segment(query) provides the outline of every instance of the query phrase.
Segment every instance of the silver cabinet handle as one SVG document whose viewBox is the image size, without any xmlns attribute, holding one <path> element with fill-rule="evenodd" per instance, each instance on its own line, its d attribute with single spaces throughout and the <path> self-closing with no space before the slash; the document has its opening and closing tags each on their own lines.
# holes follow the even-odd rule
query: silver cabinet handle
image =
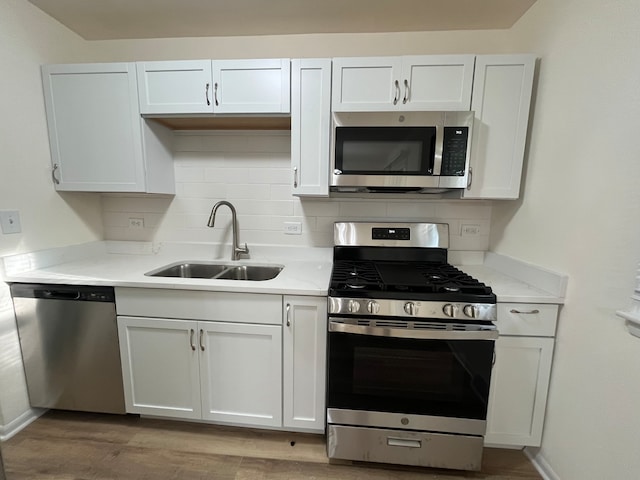
<svg viewBox="0 0 640 480">
<path fill-rule="evenodd" d="M 539 312 L 539 310 L 538 309 L 534 309 L 529 311 L 520 311 L 515 309 L 511 309 L 510 312 L 510 313 L 515 314 L 538 314 Z"/>
<path fill-rule="evenodd" d="M 387 446 L 393 446 L 409 448 L 421 448 L 423 443 L 419 440 L 408 439 L 391 437 L 387 437 Z"/>
<path fill-rule="evenodd" d="M 468 178 L 467 185 L 467 189 L 470 189 L 472 182 L 473 174 L 472 167 L 469 167 L 468 172 Z"/>
<path fill-rule="evenodd" d="M 409 99 L 410 91 L 410 89 L 409 84 L 407 79 L 404 80 L 405 94 L 403 100 L 403 104 L 406 104 Z"/>
<path fill-rule="evenodd" d="M 215 106 L 219 106 L 218 98 L 217 96 L 218 88 L 218 84 L 217 81 L 214 85 L 214 100 Z"/>
<path fill-rule="evenodd" d="M 205 349 L 203 341 L 203 336 L 204 332 L 203 329 L 200 329 L 199 334 L 199 339 L 200 347 L 201 351 L 204 351 Z"/>
<path fill-rule="evenodd" d="M 58 178 L 56 176 L 56 171 L 58 170 L 59 166 L 56 162 L 53 166 L 52 173 L 51 172 L 53 182 L 57 185 L 61 183 L 60 182 Z"/>
<path fill-rule="evenodd" d="M 288 303 L 287 302 L 286 309 L 286 326 L 289 327 L 291 326 L 290 315 L 290 311 L 291 305 Z"/>
<path fill-rule="evenodd" d="M 294 167 L 294 185 L 293 183 L 294 188 L 297 188 L 298 186 L 298 167 Z"/>
<path fill-rule="evenodd" d="M 207 106 L 210 106 L 209 93 L 210 83 L 206 83 L 205 94 Z"/>
<path fill-rule="evenodd" d="M 194 329 L 190 329 L 190 344 L 192 351 L 196 351 L 196 347 L 194 343 L 194 339 L 195 331 Z"/>
<path fill-rule="evenodd" d="M 395 94 L 393 102 L 394 105 L 397 105 L 400 95 L 400 88 L 398 80 L 395 80 L 394 84 L 395 86 Z"/>
</svg>

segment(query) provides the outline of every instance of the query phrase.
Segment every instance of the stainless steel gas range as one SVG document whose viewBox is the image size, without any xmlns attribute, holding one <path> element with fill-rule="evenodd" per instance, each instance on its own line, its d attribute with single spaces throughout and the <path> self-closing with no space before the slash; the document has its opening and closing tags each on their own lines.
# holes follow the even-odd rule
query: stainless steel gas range
<svg viewBox="0 0 640 480">
<path fill-rule="evenodd" d="M 334 226 L 334 262 L 329 295 L 329 327 L 327 402 L 328 458 L 470 470 L 480 470 L 495 339 L 498 335 L 493 321 L 496 317 L 496 298 L 491 289 L 447 263 L 449 235 L 448 225 L 427 223 L 340 223 Z"/>
</svg>

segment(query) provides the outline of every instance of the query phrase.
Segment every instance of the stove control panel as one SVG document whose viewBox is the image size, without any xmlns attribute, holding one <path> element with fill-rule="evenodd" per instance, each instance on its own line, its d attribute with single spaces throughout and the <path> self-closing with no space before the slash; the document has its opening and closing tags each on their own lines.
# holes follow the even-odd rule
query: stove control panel
<svg viewBox="0 0 640 480">
<path fill-rule="evenodd" d="M 349 298 L 329 297 L 329 314 L 349 314 L 361 316 L 378 317 L 388 316 L 393 317 L 411 317 L 423 319 L 451 319 L 462 320 L 495 321 L 497 317 L 496 305 L 480 303 L 473 304 L 430 301 L 414 301 L 383 299 Z"/>
<path fill-rule="evenodd" d="M 372 240 L 411 240 L 410 228 L 385 228 L 374 227 L 372 230 Z"/>
</svg>

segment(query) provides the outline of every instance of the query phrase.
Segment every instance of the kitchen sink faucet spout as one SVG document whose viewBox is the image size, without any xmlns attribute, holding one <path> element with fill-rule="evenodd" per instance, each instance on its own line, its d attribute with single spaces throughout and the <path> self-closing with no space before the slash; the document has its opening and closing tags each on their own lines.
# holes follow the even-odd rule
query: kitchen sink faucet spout
<svg viewBox="0 0 640 480">
<path fill-rule="evenodd" d="M 215 222 L 215 216 L 219 207 L 224 205 L 230 208 L 232 216 L 232 245 L 231 260 L 239 260 L 240 255 L 250 253 L 247 244 L 245 243 L 244 247 L 240 247 L 238 243 L 238 227 L 236 211 L 234 207 L 230 202 L 224 201 L 219 201 L 213 206 L 207 225 L 209 227 L 213 227 Z"/>
</svg>

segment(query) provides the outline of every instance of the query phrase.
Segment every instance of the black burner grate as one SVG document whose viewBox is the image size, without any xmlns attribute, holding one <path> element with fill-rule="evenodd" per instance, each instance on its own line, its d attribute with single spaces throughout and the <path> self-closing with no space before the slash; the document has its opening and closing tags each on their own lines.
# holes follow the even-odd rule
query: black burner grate
<svg viewBox="0 0 640 480">
<path fill-rule="evenodd" d="M 331 280 L 331 296 L 357 296 L 389 298 L 405 298 L 462 301 L 496 301 L 491 288 L 449 264 L 440 264 L 417 262 L 405 262 L 353 261 L 342 260 L 334 262 Z"/>
</svg>

